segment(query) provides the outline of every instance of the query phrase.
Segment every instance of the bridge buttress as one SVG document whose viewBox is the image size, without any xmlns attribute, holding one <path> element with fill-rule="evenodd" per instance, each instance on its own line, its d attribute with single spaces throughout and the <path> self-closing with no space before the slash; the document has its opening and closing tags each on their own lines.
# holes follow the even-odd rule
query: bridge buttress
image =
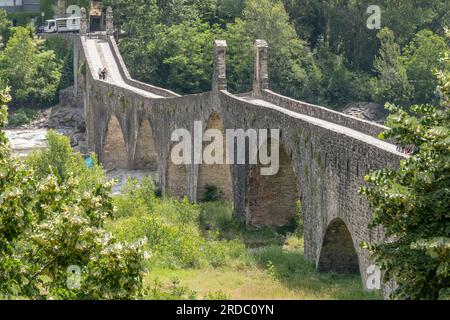
<svg viewBox="0 0 450 320">
<path fill-rule="evenodd" d="M 217 92 L 221 90 L 227 90 L 226 66 L 226 62 L 225 60 L 226 54 L 227 44 L 225 40 L 215 40 L 214 45 L 214 62 L 213 75 L 212 86 L 213 92 Z"/>
<path fill-rule="evenodd" d="M 254 70 L 253 89 L 252 96 L 261 96 L 261 91 L 264 90 L 269 89 L 269 75 L 268 64 L 269 48 L 267 42 L 259 39 L 254 41 L 255 59 Z"/>
</svg>

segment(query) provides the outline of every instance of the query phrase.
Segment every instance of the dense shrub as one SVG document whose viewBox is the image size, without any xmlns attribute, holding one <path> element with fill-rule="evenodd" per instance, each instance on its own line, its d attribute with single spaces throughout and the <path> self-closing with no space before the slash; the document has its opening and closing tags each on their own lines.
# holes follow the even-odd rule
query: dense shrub
<svg viewBox="0 0 450 320">
<path fill-rule="evenodd" d="M 10 126 L 14 127 L 28 124 L 32 122 L 37 119 L 38 115 L 39 114 L 35 111 L 31 109 L 25 108 L 21 108 L 17 110 L 10 116 L 8 123 Z"/>
<path fill-rule="evenodd" d="M 443 94 L 442 105 L 437 107 L 426 105 L 417 105 L 410 107 L 410 113 L 394 105 L 387 106 L 391 113 L 387 122 L 389 129 L 382 137 L 397 140 L 401 146 L 414 146 L 415 152 L 409 157 L 401 161 L 399 169 L 385 169 L 372 172 L 365 178 L 369 185 L 360 191 L 367 197 L 374 214 L 370 228 L 382 227 L 390 241 L 366 244 L 374 260 L 385 271 L 385 280 L 394 280 L 398 286 L 391 296 L 402 299 L 450 299 L 450 117 L 450 111 L 448 103 L 450 98 L 450 71 L 445 69 L 437 74 L 442 84 L 441 90 Z M 450 49 L 443 59 L 444 64 L 450 62 Z"/>
<path fill-rule="evenodd" d="M 57 60 L 62 65 L 61 70 L 61 75 L 59 83 L 59 90 L 64 89 L 74 84 L 73 54 L 74 50 L 73 40 L 70 40 L 54 37 L 46 40 L 45 44 L 45 48 L 54 52 Z"/>
<path fill-rule="evenodd" d="M 12 156 L 5 134 L 0 129 L 0 298 L 57 299 L 128 299 L 142 297 L 145 253 L 142 249 L 142 241 L 139 240 L 132 244 L 117 240 L 103 228 L 105 220 L 113 214 L 114 208 L 110 195 L 112 184 L 91 181 L 87 183 L 70 170 L 70 162 L 74 159 L 66 155 L 72 150 L 61 142 L 62 148 L 51 150 L 35 156 L 34 161 L 40 158 L 48 161 L 50 156 L 49 152 L 56 152 L 54 156 L 60 169 L 55 169 L 49 161 L 48 168 L 36 168 L 41 171 L 36 172 L 33 165 L 28 165 Z M 5 105 L 10 100 L 7 92 L 1 91 L 0 96 L 0 128 L 5 124 L 8 110 Z M 70 272 L 76 269 L 80 272 L 74 275 Z M 58 171 L 57 175 L 52 173 Z"/>
<path fill-rule="evenodd" d="M 235 223 L 233 207 L 231 203 L 219 202 L 207 202 L 202 205 L 202 209 L 200 219 L 201 224 L 205 229 L 214 231 L 223 230 L 228 228 Z"/>
<path fill-rule="evenodd" d="M 235 216 L 233 204 L 225 202 L 206 202 L 201 205 L 201 211 L 200 220 L 201 228 L 219 239 L 230 240 L 237 240 L 245 244 L 250 247 L 259 247 L 274 244 L 282 244 L 286 235 L 296 230 L 300 236 L 302 228 L 302 221 L 301 208 L 297 211 L 297 215 L 292 219 L 288 226 L 279 228 L 264 226 L 255 227 L 247 224 L 244 217 L 239 217 Z"/>
<path fill-rule="evenodd" d="M 108 229 L 120 239 L 130 241 L 134 241 L 145 236 L 147 240 L 148 250 L 152 252 L 151 265 L 172 268 L 199 268 L 207 266 L 223 266 L 231 263 L 233 259 L 245 254 L 245 247 L 237 241 L 219 241 L 214 233 L 207 234 L 205 239 L 200 223 L 201 210 L 200 206 L 193 204 L 186 198 L 181 200 L 171 198 L 159 199 L 154 192 L 154 186 L 149 179 L 145 179 L 141 184 L 130 179 L 123 194 L 115 198 L 115 205 L 117 206 L 116 219 L 108 224 Z"/>
<path fill-rule="evenodd" d="M 37 178 L 42 179 L 53 173 L 62 183 L 70 177 L 77 177 L 81 189 L 87 191 L 107 181 L 103 169 L 99 166 L 97 158 L 95 154 L 90 155 L 94 161 L 94 165 L 90 168 L 88 168 L 82 155 L 78 153 L 74 153 L 71 147 L 69 138 L 59 134 L 55 130 L 50 130 L 46 137 L 48 145 L 47 149 L 33 152 L 26 160 L 27 164 L 33 169 Z"/>
</svg>

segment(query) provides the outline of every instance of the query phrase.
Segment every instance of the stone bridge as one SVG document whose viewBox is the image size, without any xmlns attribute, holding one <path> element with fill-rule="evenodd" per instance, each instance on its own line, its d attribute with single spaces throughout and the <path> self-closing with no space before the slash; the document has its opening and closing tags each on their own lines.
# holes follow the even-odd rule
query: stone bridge
<svg viewBox="0 0 450 320">
<path fill-rule="evenodd" d="M 364 198 L 359 195 L 358 190 L 364 183 L 364 177 L 369 171 L 386 167 L 396 167 L 404 156 L 396 151 L 396 146 L 376 138 L 385 127 L 324 108 L 282 96 L 270 90 L 268 65 L 269 49 L 265 41 L 255 40 L 255 64 L 253 92 L 235 95 L 227 91 L 226 58 L 226 41 L 215 41 L 211 92 L 182 96 L 173 92 L 132 79 L 118 49 L 112 30 L 112 11 L 108 9 L 105 33 L 87 34 L 86 20 L 83 15 L 80 36 L 76 36 L 74 60 L 77 95 L 84 100 L 89 145 L 106 168 L 151 169 L 159 171 L 159 185 L 165 194 L 176 196 L 188 196 L 192 202 L 200 201 L 206 185 L 215 185 L 224 199 L 234 202 L 236 217 L 245 218 L 249 225 L 285 226 L 296 213 L 296 202 L 301 201 L 304 226 L 305 258 L 314 261 L 319 271 L 360 272 L 365 287 L 367 277 L 366 270 L 370 263 L 367 252 L 359 248 L 360 241 L 383 241 L 383 230 L 368 230 L 371 213 Z M 178 165 L 173 163 L 170 156 L 174 144 L 171 140 L 172 131 L 184 128 L 194 133 L 194 121 L 202 121 L 204 129 L 219 129 L 223 134 L 225 129 L 281 129 L 280 170 L 276 176 L 260 176 L 260 165 L 208 165 L 204 164 Z M 98 78 L 99 66 L 107 67 L 108 77 L 105 81 Z"/>
</svg>

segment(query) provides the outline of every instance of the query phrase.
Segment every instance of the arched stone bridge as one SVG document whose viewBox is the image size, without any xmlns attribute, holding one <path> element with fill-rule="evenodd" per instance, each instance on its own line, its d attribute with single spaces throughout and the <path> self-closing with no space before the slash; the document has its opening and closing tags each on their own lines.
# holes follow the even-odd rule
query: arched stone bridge
<svg viewBox="0 0 450 320">
<path fill-rule="evenodd" d="M 225 57 L 227 45 L 224 41 L 215 41 L 214 48 L 213 84 L 211 92 L 184 96 L 134 80 L 130 76 L 112 34 L 112 12 L 108 11 L 107 33 L 86 34 L 86 19 L 82 18 L 82 29 L 75 41 L 74 61 L 76 73 L 76 92 L 84 99 L 89 145 L 98 155 L 103 165 L 108 168 L 151 168 L 159 171 L 159 185 L 165 193 L 177 196 L 187 195 L 193 202 L 199 200 L 207 184 L 217 186 L 224 198 L 233 202 L 237 216 L 245 218 L 250 225 L 285 225 L 296 211 L 296 201 L 301 200 L 304 223 L 305 258 L 314 262 L 320 271 L 360 271 L 365 286 L 367 276 L 366 270 L 370 263 L 367 253 L 358 247 L 361 241 L 382 241 L 383 233 L 379 230 L 369 231 L 368 225 L 372 215 L 365 201 L 358 192 L 364 181 L 364 177 L 370 170 L 397 166 L 404 155 L 397 152 L 394 145 L 377 139 L 379 133 L 386 129 L 382 126 L 342 114 L 325 108 L 294 100 L 269 90 L 268 45 L 262 40 L 255 41 L 255 73 L 253 91 L 246 94 L 234 95 L 227 91 L 226 66 Z M 179 127 L 194 132 L 194 121 L 202 121 L 204 128 L 227 129 L 281 129 L 280 170 L 276 176 L 260 176 L 258 165 L 175 165 L 170 158 L 172 132 Z M 100 80 L 98 76 L 99 65 L 108 69 L 108 80 Z"/>
</svg>

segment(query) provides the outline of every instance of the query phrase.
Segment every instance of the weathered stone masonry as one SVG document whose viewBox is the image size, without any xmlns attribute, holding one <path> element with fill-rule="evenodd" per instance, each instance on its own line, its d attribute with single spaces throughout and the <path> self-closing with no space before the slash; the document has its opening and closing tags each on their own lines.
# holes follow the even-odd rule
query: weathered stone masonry
<svg viewBox="0 0 450 320">
<path fill-rule="evenodd" d="M 300 200 L 304 217 L 305 257 L 315 262 L 319 270 L 352 271 L 359 268 L 364 285 L 367 276 L 365 270 L 370 264 L 367 253 L 359 248 L 360 241 L 383 240 L 380 230 L 370 231 L 367 227 L 372 214 L 358 192 L 368 171 L 380 168 L 397 166 L 403 155 L 396 152 L 395 146 L 377 139 L 377 135 L 385 129 L 381 126 L 320 107 L 281 96 L 269 90 L 268 47 L 264 40 L 255 41 L 255 75 L 253 92 L 237 96 L 226 91 L 226 42 L 216 41 L 214 47 L 213 83 L 211 92 L 184 96 L 131 79 L 112 35 L 101 34 L 99 41 L 107 42 L 121 77 L 120 82 L 98 81 L 91 55 L 93 49 L 87 45 L 88 36 L 81 36 L 77 47 L 80 51 L 78 65 L 86 65 L 87 72 L 78 74 L 78 89 L 83 90 L 87 121 L 89 144 L 104 164 L 110 167 L 145 168 L 159 168 L 159 184 L 166 193 L 178 196 L 186 195 L 193 201 L 198 201 L 206 183 L 218 185 L 225 197 L 234 202 L 236 215 L 247 219 L 250 224 L 284 225 L 295 210 L 295 201 Z M 203 165 L 174 165 L 169 158 L 174 143 L 169 140 L 174 129 L 184 128 L 193 133 L 195 121 L 203 121 L 203 128 L 230 129 L 281 129 L 280 173 L 273 177 L 262 177 L 257 174 L 259 168 L 249 165 L 225 165 L 214 168 Z"/>
</svg>

